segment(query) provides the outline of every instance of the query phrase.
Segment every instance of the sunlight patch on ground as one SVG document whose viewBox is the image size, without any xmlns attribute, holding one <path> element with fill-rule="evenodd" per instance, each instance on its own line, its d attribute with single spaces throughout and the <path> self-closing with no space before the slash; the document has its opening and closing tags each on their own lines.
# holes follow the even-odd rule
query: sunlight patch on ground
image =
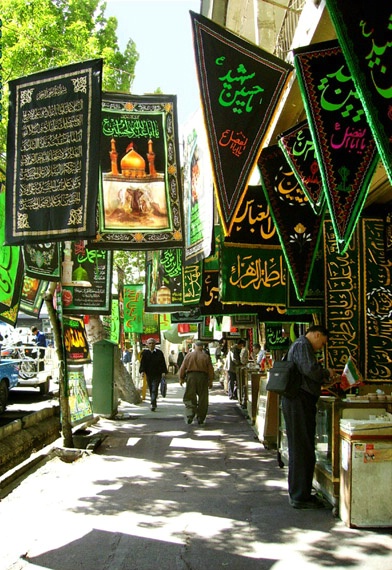
<svg viewBox="0 0 392 570">
<path fill-rule="evenodd" d="M 217 449 L 220 447 L 218 443 L 213 441 L 207 440 L 202 440 L 198 439 L 198 440 L 179 438 L 173 438 L 172 442 L 170 443 L 170 447 L 175 447 L 204 450 L 209 449 Z"/>
</svg>

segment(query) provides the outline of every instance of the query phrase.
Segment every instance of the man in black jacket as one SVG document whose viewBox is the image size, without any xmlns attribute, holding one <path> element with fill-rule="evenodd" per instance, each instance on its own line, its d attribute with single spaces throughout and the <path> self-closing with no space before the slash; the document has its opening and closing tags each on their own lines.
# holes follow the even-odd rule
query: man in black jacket
<svg viewBox="0 0 392 570">
<path fill-rule="evenodd" d="M 151 410 L 155 412 L 157 405 L 158 389 L 160 384 L 161 378 L 166 376 L 167 370 L 167 365 L 162 351 L 156 347 L 156 342 L 153 338 L 147 339 L 147 348 L 142 353 L 139 370 L 140 373 L 145 373 L 150 394 L 151 406 Z"/>
<path fill-rule="evenodd" d="M 321 386 L 337 381 L 335 371 L 331 369 L 324 369 L 317 359 L 316 353 L 324 347 L 328 339 L 328 330 L 322 326 L 312 325 L 304 335 L 299 337 L 292 345 L 289 350 L 287 360 L 295 362 L 302 378 L 301 385 L 298 395 L 294 398 L 282 397 L 282 409 L 285 421 L 288 442 L 289 462 L 288 479 L 289 501 L 292 507 L 298 509 L 313 509 L 322 508 L 326 505 L 314 495 L 311 494 L 314 469 L 316 461 L 315 450 L 315 439 L 317 404 L 321 391 Z"/>
</svg>

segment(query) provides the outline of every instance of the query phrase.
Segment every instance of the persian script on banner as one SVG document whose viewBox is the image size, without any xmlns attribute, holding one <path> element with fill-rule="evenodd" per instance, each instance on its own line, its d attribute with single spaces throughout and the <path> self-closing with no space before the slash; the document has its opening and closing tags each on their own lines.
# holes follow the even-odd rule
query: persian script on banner
<svg viewBox="0 0 392 570">
<path fill-rule="evenodd" d="M 339 251 L 343 252 L 348 245 L 367 196 L 369 186 L 379 159 L 377 149 L 361 103 L 341 49 L 337 41 L 315 44 L 294 50 L 294 60 L 300 87 L 321 173 L 325 195 L 329 209 Z"/>
<path fill-rule="evenodd" d="M 49 70 L 9 82 L 10 94 L 10 105 L 7 146 L 6 219 L 6 238 L 8 244 L 43 243 L 62 240 L 94 237 L 96 233 L 96 222 L 94 213 L 96 209 L 99 166 L 97 159 L 99 152 L 99 120 L 101 108 L 101 83 L 102 59 Z"/>
<path fill-rule="evenodd" d="M 199 84 L 213 171 L 219 211 L 225 235 L 230 233 L 233 217 L 237 209 L 242 203 L 248 182 L 258 156 L 268 132 L 277 105 L 289 75 L 292 69 L 291 65 L 246 41 L 201 15 L 191 12 L 194 45 Z"/>
<path fill-rule="evenodd" d="M 392 69 L 390 64 L 392 57 L 392 12 L 390 2 L 383 0 L 374 0 L 370 2 L 355 0 L 327 0 L 326 3 L 348 66 L 352 75 L 356 90 L 360 97 L 381 158 L 390 181 L 392 184 Z"/>
<path fill-rule="evenodd" d="M 167 95 L 135 96 L 130 94 L 104 93 L 102 99 L 101 140 L 101 177 L 99 205 L 99 229 L 96 239 L 91 241 L 95 247 L 108 249 L 151 250 L 174 247 L 182 247 L 184 242 L 182 193 L 177 124 L 177 110 L 176 95 Z"/>
</svg>

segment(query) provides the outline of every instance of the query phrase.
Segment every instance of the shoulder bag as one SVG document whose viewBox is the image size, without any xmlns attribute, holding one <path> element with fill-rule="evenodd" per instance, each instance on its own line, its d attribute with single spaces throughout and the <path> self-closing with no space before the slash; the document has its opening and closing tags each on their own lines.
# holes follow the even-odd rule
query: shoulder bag
<svg viewBox="0 0 392 570">
<path fill-rule="evenodd" d="M 267 391 L 273 392 L 291 399 L 298 395 L 301 383 L 301 375 L 297 368 L 296 364 L 292 361 L 287 361 L 287 355 L 283 360 L 275 361 L 269 372 L 269 376 L 266 387 Z"/>
</svg>

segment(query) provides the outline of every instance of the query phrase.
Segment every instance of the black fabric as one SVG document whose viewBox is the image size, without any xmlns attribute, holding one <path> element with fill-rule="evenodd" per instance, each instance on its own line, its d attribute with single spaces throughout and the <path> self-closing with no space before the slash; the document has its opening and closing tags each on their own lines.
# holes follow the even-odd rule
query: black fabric
<svg viewBox="0 0 392 570">
<path fill-rule="evenodd" d="M 301 382 L 301 376 L 294 362 L 285 360 L 276 360 L 269 372 L 269 377 L 266 388 L 267 390 L 289 398 L 295 398 L 298 394 Z"/>
<path fill-rule="evenodd" d="M 307 121 L 305 120 L 283 133 L 279 138 L 279 143 L 301 186 L 304 192 L 307 196 L 312 207 L 317 214 L 321 213 L 325 205 L 325 199 L 320 172 L 314 145 L 310 129 Z"/>
<path fill-rule="evenodd" d="M 322 233 L 322 225 L 323 217 L 316 215 L 292 171 L 281 148 L 277 145 L 273 145 L 262 150 L 258 163 L 261 173 L 263 186 L 279 236 L 281 244 L 298 298 L 305 299 L 314 261 L 316 257 Z"/>
<path fill-rule="evenodd" d="M 375 143 L 360 100 L 355 90 L 355 86 L 341 49 L 337 41 L 315 44 L 294 50 L 294 63 L 316 152 L 322 179 L 324 191 L 336 237 L 339 250 L 343 252 L 347 247 L 366 199 L 369 186 L 379 159 Z"/>
<path fill-rule="evenodd" d="M 99 120 L 101 109 L 101 86 L 102 60 L 95 60 L 52 69 L 9 82 L 10 98 L 7 149 L 7 204 L 6 239 L 8 244 L 19 244 L 93 237 L 96 233 L 95 215 L 97 199 L 99 164 Z"/>
<path fill-rule="evenodd" d="M 195 57 L 205 121 L 220 212 L 225 234 L 230 232 L 233 214 L 242 201 L 248 181 L 271 121 L 277 103 L 292 69 L 291 65 L 246 41 L 201 15 L 191 12 Z"/>
<path fill-rule="evenodd" d="M 348 66 L 353 77 L 355 87 L 361 99 L 381 157 L 390 181 L 392 184 L 392 123 L 391 118 L 392 86 L 392 72 L 390 63 L 392 55 L 391 49 L 392 45 L 391 6 L 389 2 L 376 1 L 376 3 L 363 0 L 327 0 L 326 3 Z"/>
</svg>

